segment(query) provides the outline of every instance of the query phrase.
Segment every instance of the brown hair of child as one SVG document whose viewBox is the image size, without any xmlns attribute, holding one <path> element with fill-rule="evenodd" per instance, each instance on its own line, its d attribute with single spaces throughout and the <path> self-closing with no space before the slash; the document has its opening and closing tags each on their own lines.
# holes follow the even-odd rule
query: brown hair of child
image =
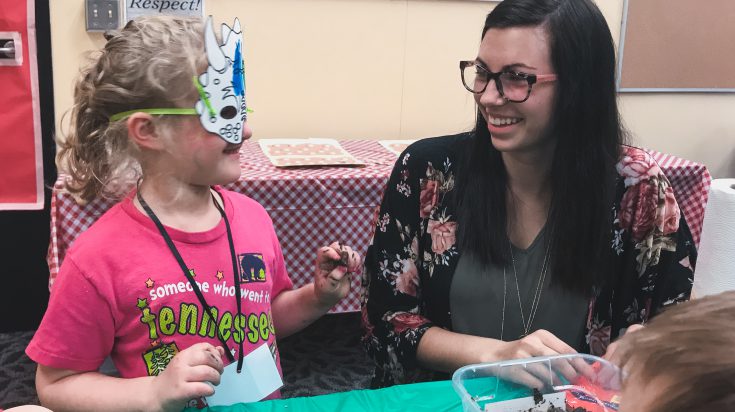
<svg viewBox="0 0 735 412">
<path fill-rule="evenodd" d="M 621 339 L 622 365 L 626 377 L 624 383 L 648 384 L 656 382 L 662 385 L 661 391 L 646 412 L 735 411 L 735 290 L 693 300 L 672 307 L 653 319 L 645 328 L 630 334 Z"/>
</svg>

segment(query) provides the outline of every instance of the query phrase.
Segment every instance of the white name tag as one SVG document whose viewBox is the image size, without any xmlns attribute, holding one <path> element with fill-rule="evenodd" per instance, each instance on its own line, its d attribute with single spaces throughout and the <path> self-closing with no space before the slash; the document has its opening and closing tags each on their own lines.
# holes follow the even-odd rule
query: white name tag
<svg viewBox="0 0 735 412">
<path fill-rule="evenodd" d="M 224 368 L 220 384 L 215 387 L 215 394 L 206 398 L 209 406 L 224 406 L 239 403 L 258 402 L 284 385 L 275 362 L 267 343 L 265 343 L 244 357 L 242 370 L 238 375 L 237 370 L 237 360 Z"/>
</svg>

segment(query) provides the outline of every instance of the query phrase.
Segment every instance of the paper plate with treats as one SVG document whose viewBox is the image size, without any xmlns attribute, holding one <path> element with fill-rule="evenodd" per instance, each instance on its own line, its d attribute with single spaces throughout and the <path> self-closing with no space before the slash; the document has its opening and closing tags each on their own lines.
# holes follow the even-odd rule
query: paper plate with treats
<svg viewBox="0 0 735 412">
<path fill-rule="evenodd" d="M 616 366 L 601 358 L 589 355 L 572 354 L 468 365 L 457 370 L 452 376 L 452 386 L 461 398 L 464 412 L 614 412 L 618 410 L 621 378 L 620 371 Z"/>
</svg>

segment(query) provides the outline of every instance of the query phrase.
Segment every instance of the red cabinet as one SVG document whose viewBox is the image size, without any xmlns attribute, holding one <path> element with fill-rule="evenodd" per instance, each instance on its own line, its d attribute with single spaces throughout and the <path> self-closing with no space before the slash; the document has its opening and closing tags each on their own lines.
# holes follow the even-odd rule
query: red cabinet
<svg viewBox="0 0 735 412">
<path fill-rule="evenodd" d="M 34 0 L 3 0 L 0 9 L 0 210 L 29 210 L 42 209 L 44 204 L 42 147 L 38 74 Z"/>
</svg>

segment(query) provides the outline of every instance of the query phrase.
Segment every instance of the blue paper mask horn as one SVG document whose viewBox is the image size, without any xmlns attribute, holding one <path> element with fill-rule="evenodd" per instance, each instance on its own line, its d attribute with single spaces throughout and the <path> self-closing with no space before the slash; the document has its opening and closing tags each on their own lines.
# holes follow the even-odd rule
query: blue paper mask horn
<svg viewBox="0 0 735 412">
<path fill-rule="evenodd" d="M 208 16 L 205 27 L 205 49 L 209 65 L 204 73 L 198 76 L 194 76 L 193 81 L 198 91 L 200 98 L 196 103 L 194 108 L 160 108 L 134 109 L 111 116 L 110 121 L 121 120 L 136 112 L 159 114 L 198 115 L 205 130 L 218 135 L 228 143 L 237 144 L 242 142 L 242 134 L 243 124 L 246 120 L 248 110 L 246 105 L 245 94 L 244 66 L 242 56 L 242 31 L 239 19 L 235 19 L 232 29 L 226 24 L 222 24 L 221 29 L 222 44 L 219 44 L 213 30 L 212 17 Z"/>
</svg>

